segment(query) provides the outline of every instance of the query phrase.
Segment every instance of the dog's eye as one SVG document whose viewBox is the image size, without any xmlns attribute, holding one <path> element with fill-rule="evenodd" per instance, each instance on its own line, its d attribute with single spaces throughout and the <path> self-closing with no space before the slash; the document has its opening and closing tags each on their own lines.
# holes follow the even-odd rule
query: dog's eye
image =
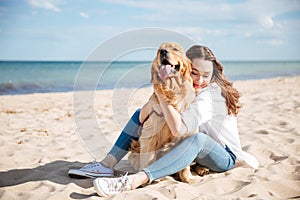
<svg viewBox="0 0 300 200">
<path fill-rule="evenodd" d="M 173 48 L 174 51 L 180 51 L 176 48 Z"/>
<path fill-rule="evenodd" d="M 180 67 L 179 63 L 178 65 L 175 65 L 174 69 L 177 71 L 179 71 Z"/>
</svg>

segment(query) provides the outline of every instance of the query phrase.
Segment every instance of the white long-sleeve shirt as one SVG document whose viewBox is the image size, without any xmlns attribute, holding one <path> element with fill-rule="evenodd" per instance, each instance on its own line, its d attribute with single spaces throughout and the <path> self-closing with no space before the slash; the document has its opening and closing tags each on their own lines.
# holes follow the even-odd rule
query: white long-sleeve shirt
<svg viewBox="0 0 300 200">
<path fill-rule="evenodd" d="M 237 126 L 237 121 L 236 117 L 232 115 L 228 115 L 227 109 L 226 102 L 225 98 L 221 94 L 221 88 L 215 83 L 211 83 L 206 87 L 197 92 L 196 97 L 194 101 L 182 114 L 182 120 L 186 126 L 189 133 L 197 128 L 198 128 L 200 132 L 204 133 L 208 135 L 225 148 L 226 144 L 231 150 L 237 157 L 237 158 L 242 160 L 255 169 L 259 167 L 259 163 L 256 158 L 252 155 L 242 150 L 240 142 L 239 134 Z"/>
</svg>

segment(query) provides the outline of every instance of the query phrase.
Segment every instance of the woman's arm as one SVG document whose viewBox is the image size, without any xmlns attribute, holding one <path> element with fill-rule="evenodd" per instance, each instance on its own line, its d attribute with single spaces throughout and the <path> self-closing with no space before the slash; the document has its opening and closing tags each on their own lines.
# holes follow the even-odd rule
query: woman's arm
<svg viewBox="0 0 300 200">
<path fill-rule="evenodd" d="M 182 121 L 181 118 L 181 114 L 172 106 L 167 103 L 164 98 L 157 94 L 160 104 L 160 105 L 166 121 L 170 129 L 172 134 L 176 137 L 179 137 L 183 135 L 187 132 L 187 129 L 185 125 Z"/>
</svg>

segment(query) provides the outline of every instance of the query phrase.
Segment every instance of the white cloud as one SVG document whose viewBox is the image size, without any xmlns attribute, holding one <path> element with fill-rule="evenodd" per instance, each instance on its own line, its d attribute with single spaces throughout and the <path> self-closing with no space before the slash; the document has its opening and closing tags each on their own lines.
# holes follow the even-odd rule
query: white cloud
<svg viewBox="0 0 300 200">
<path fill-rule="evenodd" d="M 232 19 L 231 13 L 232 9 L 231 5 L 217 1 L 218 2 L 208 1 L 162 1 L 158 0 L 148 1 L 124 0 L 107 0 L 107 2 L 117 4 L 121 6 L 131 7 L 145 9 L 150 11 L 139 15 L 132 16 L 136 19 L 142 19 L 152 21 L 158 21 L 164 22 L 168 21 L 179 22 L 191 20 L 191 22 L 200 22 L 209 18 L 210 20 L 223 19 Z M 215 4 L 217 6 L 212 6 Z"/>
<path fill-rule="evenodd" d="M 261 24 L 263 28 L 272 28 L 274 26 L 274 22 L 272 18 L 269 16 L 264 16 L 259 19 L 260 23 Z"/>
<path fill-rule="evenodd" d="M 283 45 L 284 43 L 284 41 L 279 39 L 272 39 L 268 40 L 259 40 L 258 43 L 266 44 L 275 45 L 273 46 Z"/>
<path fill-rule="evenodd" d="M 83 12 L 81 12 L 79 13 L 81 17 L 85 18 L 89 18 L 89 15 Z"/>
<path fill-rule="evenodd" d="M 51 1 L 37 0 L 28 0 L 28 2 L 31 6 L 39 8 L 41 8 L 52 11 L 56 12 L 60 12 L 62 10 L 55 5 L 55 1 Z"/>
<path fill-rule="evenodd" d="M 295 28 L 288 23 L 284 23 L 276 17 L 286 13 L 300 10 L 300 4 L 298 0 L 292 0 L 287 4 L 285 0 L 266 0 L 262 3 L 268 6 L 262 6 L 261 0 L 248 0 L 234 3 L 230 3 L 218 0 L 188 1 L 165 1 L 155 0 L 151 1 L 129 0 L 108 0 L 108 2 L 116 4 L 120 6 L 138 8 L 146 10 L 142 14 L 130 16 L 137 21 L 143 21 L 144 24 L 152 24 L 156 26 L 170 28 L 178 31 L 198 41 L 213 41 L 221 38 L 225 39 L 230 37 L 241 38 L 248 40 L 252 40 L 259 43 L 263 42 L 267 44 L 276 45 L 283 45 L 285 40 L 284 34 Z"/>
<path fill-rule="evenodd" d="M 282 14 L 293 11 L 300 11 L 300 5 L 299 0 L 290 0 L 288 4 L 285 0 L 266 0 L 262 3 L 267 6 L 262 6 L 261 0 L 252 0 L 242 1 L 239 3 L 229 3 L 219 0 L 187 1 L 165 1 L 155 0 L 151 1 L 123 0 L 107 0 L 107 2 L 113 3 L 122 6 L 138 8 L 149 10 L 142 14 L 131 16 L 136 20 L 142 20 L 159 24 L 165 24 L 166 21 L 169 25 L 176 24 L 180 24 L 183 26 L 186 24 L 194 24 L 199 27 L 200 26 L 204 27 L 215 24 L 220 24 L 223 26 L 233 26 L 243 24 L 248 24 L 244 27 L 251 26 L 256 27 L 256 29 L 260 28 L 264 28 L 268 29 L 274 27 L 276 24 L 275 17 Z"/>
<path fill-rule="evenodd" d="M 204 39 L 208 37 L 216 37 L 227 36 L 231 34 L 228 30 L 215 28 L 209 29 L 210 28 L 192 27 L 182 27 L 178 28 L 179 27 L 173 29 L 187 36 L 192 38 L 198 42 L 202 42 L 203 40 Z"/>
</svg>

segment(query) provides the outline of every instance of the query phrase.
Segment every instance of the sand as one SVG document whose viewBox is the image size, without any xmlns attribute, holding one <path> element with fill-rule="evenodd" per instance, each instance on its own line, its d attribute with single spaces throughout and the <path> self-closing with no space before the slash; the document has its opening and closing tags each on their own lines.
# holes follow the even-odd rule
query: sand
<svg viewBox="0 0 300 200">
<path fill-rule="evenodd" d="M 67 171 L 71 168 L 77 168 L 96 159 L 100 159 L 106 154 L 131 114 L 145 103 L 152 92 L 151 88 L 144 89 L 96 91 L 93 105 L 89 105 L 84 98 L 78 98 L 73 92 L 63 93 L 52 93 L 6 96 L 0 96 L 0 199 L 99 199 L 92 186 L 92 179 L 72 179 L 67 176 Z M 137 190 L 123 193 L 102 199 L 183 199 L 187 200 L 192 199 L 293 199 L 300 198 L 300 76 L 258 80 L 238 81 L 233 84 L 244 94 L 241 100 L 244 106 L 238 118 L 241 142 L 243 149 L 257 157 L 261 165 L 257 170 L 252 169 L 243 163 L 238 162 L 235 168 L 223 173 L 212 173 L 203 177 L 196 177 L 196 183 L 188 184 L 176 181 L 173 177 L 169 176 Z M 131 169 L 126 159 L 116 166 L 120 173 Z M 88 97 L 88 93 L 80 92 L 84 96 Z M 80 106 L 76 103 L 82 101 Z"/>
</svg>

